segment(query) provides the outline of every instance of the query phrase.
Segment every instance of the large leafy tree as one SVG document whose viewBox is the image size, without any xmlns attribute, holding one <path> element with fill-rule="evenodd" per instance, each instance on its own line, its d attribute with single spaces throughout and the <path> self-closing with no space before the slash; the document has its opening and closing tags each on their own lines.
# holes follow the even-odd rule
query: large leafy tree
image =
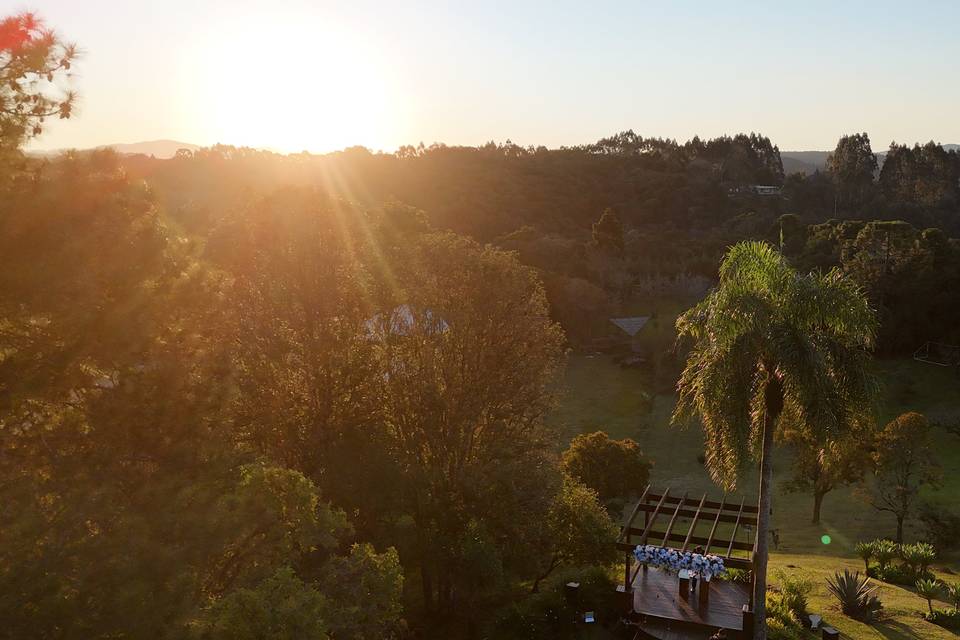
<svg viewBox="0 0 960 640">
<path fill-rule="evenodd" d="M 874 183 L 874 177 L 877 172 L 878 164 L 876 157 L 872 150 L 868 134 L 860 133 L 841 137 L 834 151 L 827 158 L 827 169 L 837 185 L 840 204 L 853 208 L 859 207 L 867 200 Z"/>
<path fill-rule="evenodd" d="M 896 519 L 897 526 L 896 541 L 902 543 L 904 523 L 914 510 L 921 490 L 926 486 L 938 487 L 942 477 L 942 472 L 935 458 L 930 439 L 931 425 L 924 415 L 914 412 L 907 412 L 890 421 L 877 435 L 872 459 L 874 464 L 875 480 L 869 499 L 875 509 L 892 514 Z"/>
<path fill-rule="evenodd" d="M 630 439 L 612 440 L 606 432 L 598 431 L 576 436 L 562 456 L 562 467 L 565 472 L 596 491 L 601 501 L 606 502 L 631 495 L 639 495 L 648 484 L 652 462 L 645 456 L 637 443 Z"/>
<path fill-rule="evenodd" d="M 792 476 L 786 486 L 789 491 L 805 492 L 813 497 L 812 522 L 817 525 L 820 521 L 821 509 L 825 495 L 837 488 L 853 484 L 862 479 L 870 465 L 869 447 L 872 440 L 872 421 L 865 417 L 856 420 L 838 437 L 825 440 L 818 437 L 816 432 L 801 425 L 788 426 L 784 431 L 784 439 L 794 447 L 795 456 L 792 467 Z"/>
<path fill-rule="evenodd" d="M 679 337 L 692 340 L 692 347 L 678 385 L 679 399 L 674 420 L 698 416 L 705 432 L 707 469 L 715 481 L 730 489 L 736 485 L 738 474 L 750 460 L 759 459 L 761 469 L 754 596 L 758 640 L 765 637 L 765 591 L 772 493 L 774 435 L 780 418 L 786 411 L 824 441 L 839 436 L 849 423 L 848 416 L 860 414 L 871 398 L 873 383 L 867 367 L 876 326 L 875 317 L 858 286 L 839 272 L 799 274 L 770 245 L 746 241 L 731 248 L 721 264 L 719 285 L 699 304 L 683 314 L 677 321 Z"/>
<path fill-rule="evenodd" d="M 532 591 L 538 591 L 540 583 L 558 567 L 564 564 L 577 566 L 592 565 L 603 565 L 612 562 L 616 555 L 614 544 L 618 531 L 617 527 L 601 504 L 596 492 L 575 479 L 568 476 L 564 480 L 560 490 L 554 498 L 547 514 L 543 529 L 543 561 L 532 585 Z"/>
<path fill-rule="evenodd" d="M 457 541 L 463 540 L 471 518 L 476 518 L 501 549 L 506 564 L 516 569 L 530 559 L 530 549 L 524 543 L 537 534 L 537 514 L 544 515 L 559 479 L 547 453 L 543 420 L 551 401 L 550 383 L 563 358 L 563 334 L 549 317 L 543 288 L 533 271 L 520 265 L 510 254 L 449 234 L 427 234 L 393 250 L 394 301 L 371 319 L 370 330 L 381 352 L 384 413 L 391 448 L 401 469 L 403 503 L 416 524 L 417 550 L 425 601 L 449 609 L 467 577 L 456 570 L 463 552 Z"/>
</svg>

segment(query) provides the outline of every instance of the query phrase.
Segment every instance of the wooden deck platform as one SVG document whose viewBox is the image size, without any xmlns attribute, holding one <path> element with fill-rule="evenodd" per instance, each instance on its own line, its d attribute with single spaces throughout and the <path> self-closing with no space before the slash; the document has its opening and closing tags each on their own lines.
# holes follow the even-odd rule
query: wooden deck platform
<svg viewBox="0 0 960 640">
<path fill-rule="evenodd" d="M 633 609 L 637 614 L 666 621 L 674 621 L 714 629 L 722 628 L 735 631 L 743 630 L 743 606 L 749 603 L 749 591 L 742 585 L 726 581 L 711 581 L 710 586 L 710 595 L 707 607 L 700 609 L 695 591 L 687 601 L 679 597 L 678 578 L 675 573 L 652 568 L 645 570 L 639 570 L 633 584 Z M 664 626 L 658 623 L 658 627 Z"/>
</svg>

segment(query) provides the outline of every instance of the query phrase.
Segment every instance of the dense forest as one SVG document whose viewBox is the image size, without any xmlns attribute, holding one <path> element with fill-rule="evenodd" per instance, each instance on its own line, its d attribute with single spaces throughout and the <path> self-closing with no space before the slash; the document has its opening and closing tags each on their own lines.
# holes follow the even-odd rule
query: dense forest
<svg viewBox="0 0 960 640">
<path fill-rule="evenodd" d="M 556 633 L 560 594 L 540 587 L 567 567 L 600 566 L 609 560 L 617 530 L 606 505 L 643 485 L 650 465 L 633 443 L 585 436 L 562 453 L 544 422 L 567 351 L 594 339 L 594 324 L 655 287 L 699 295 L 714 283 L 723 250 L 741 239 L 768 240 L 801 269 L 841 268 L 863 285 L 880 314 L 880 351 L 907 354 L 927 340 L 960 343 L 960 241 L 960 156 L 937 145 L 892 145 L 881 168 L 865 133 L 841 138 L 825 173 L 784 175 L 778 148 L 756 133 L 680 143 L 626 132 L 573 149 L 522 148 L 509 142 L 478 147 L 410 146 L 388 154 L 356 148 L 326 155 L 288 155 L 224 146 L 182 152 L 167 160 L 95 150 L 37 159 L 23 151 L 47 117 L 69 117 L 72 94 L 47 99 L 16 80 L 26 73 L 61 74 L 76 53 L 23 16 L 2 22 L 0 48 L 11 60 L 0 74 L 0 367 L 0 638 L 229 638 L 546 637 Z M 580 573 L 585 591 L 613 589 L 609 576 L 599 569 Z"/>
<path fill-rule="evenodd" d="M 232 209 L 282 186 L 309 186 L 367 208 L 397 202 L 420 210 L 432 228 L 453 231 L 516 253 L 522 263 L 534 267 L 545 284 L 553 314 L 576 345 L 596 332 L 584 318 L 615 314 L 639 291 L 654 289 L 700 291 L 714 278 L 724 248 L 744 238 L 772 241 L 802 267 L 827 269 L 836 265 L 856 275 L 884 317 L 879 348 L 885 354 L 911 353 L 926 341 L 959 342 L 960 309 L 949 295 L 960 279 L 960 255 L 954 238 L 960 231 L 960 154 L 933 143 L 914 147 L 892 144 L 881 167 L 865 133 L 843 137 L 830 157 L 826 173 L 784 175 L 778 149 L 768 138 L 755 134 L 685 142 L 644 138 L 628 131 L 585 146 L 552 150 L 491 143 L 481 147 L 407 146 L 390 155 L 356 148 L 328 155 L 280 155 L 248 149 L 219 146 L 194 152 L 184 150 L 170 161 L 130 155 L 119 160 L 130 180 L 144 180 L 167 215 L 190 237 L 205 237 Z M 780 187 L 773 195 L 757 195 L 755 185 Z"/>
</svg>

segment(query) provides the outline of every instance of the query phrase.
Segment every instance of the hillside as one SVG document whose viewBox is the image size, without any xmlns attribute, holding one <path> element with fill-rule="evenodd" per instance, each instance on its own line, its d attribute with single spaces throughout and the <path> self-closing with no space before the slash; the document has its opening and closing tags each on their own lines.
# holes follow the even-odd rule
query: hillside
<svg viewBox="0 0 960 640">
<path fill-rule="evenodd" d="M 125 155 L 141 155 L 152 156 L 158 159 L 168 159 L 174 157 L 178 149 L 186 149 L 193 151 L 202 148 L 197 145 L 173 140 L 161 139 L 162 140 L 144 141 L 129 143 L 118 143 L 99 146 L 97 149 L 111 148 L 118 153 Z M 59 155 L 67 149 L 49 149 L 47 150 L 34 150 L 27 152 L 31 155 L 38 157 L 50 157 Z"/>
</svg>

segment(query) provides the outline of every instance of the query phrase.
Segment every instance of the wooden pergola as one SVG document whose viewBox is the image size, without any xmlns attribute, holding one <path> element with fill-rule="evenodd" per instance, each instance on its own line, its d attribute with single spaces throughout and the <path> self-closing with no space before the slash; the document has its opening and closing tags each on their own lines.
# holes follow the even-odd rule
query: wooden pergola
<svg viewBox="0 0 960 640">
<path fill-rule="evenodd" d="M 681 596 L 678 576 L 666 571 L 648 571 L 646 565 L 633 566 L 634 550 L 638 545 L 653 545 L 684 552 L 716 555 L 723 559 L 725 567 L 752 571 L 756 549 L 756 531 L 758 507 L 744 498 L 733 499 L 724 494 L 720 501 L 710 500 L 706 496 L 671 495 L 669 488 L 657 494 L 648 485 L 621 530 L 616 547 L 624 552 L 623 584 L 619 588 L 629 602 L 633 616 L 648 627 L 648 637 L 697 637 L 706 630 L 726 629 L 730 637 L 750 637 L 753 619 L 752 587 L 727 581 L 701 582 L 698 589 L 708 591 L 697 600 Z M 655 630 L 673 629 L 666 635 Z M 689 636 L 676 635 L 688 631 Z"/>
</svg>

